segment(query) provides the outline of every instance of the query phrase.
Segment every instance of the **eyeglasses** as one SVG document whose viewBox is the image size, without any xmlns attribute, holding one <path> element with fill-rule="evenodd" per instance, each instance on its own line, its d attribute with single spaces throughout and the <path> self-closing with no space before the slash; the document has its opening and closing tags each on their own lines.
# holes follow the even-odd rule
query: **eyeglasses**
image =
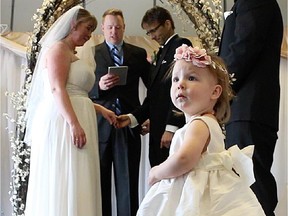
<svg viewBox="0 0 288 216">
<path fill-rule="evenodd" d="M 159 27 L 163 25 L 164 24 L 159 24 L 159 25 L 152 29 L 146 32 L 146 35 L 149 36 L 154 33 L 159 29 Z"/>
</svg>

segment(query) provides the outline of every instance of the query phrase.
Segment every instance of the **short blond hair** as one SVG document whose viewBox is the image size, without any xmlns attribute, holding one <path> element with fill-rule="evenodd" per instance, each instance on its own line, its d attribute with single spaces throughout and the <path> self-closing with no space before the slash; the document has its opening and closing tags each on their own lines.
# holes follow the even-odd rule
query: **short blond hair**
<svg viewBox="0 0 288 216">
<path fill-rule="evenodd" d="M 122 19 L 124 23 L 124 18 L 122 10 L 113 8 L 107 10 L 103 13 L 102 18 L 102 23 L 104 23 L 105 17 L 108 15 L 116 16 L 120 16 Z"/>
</svg>

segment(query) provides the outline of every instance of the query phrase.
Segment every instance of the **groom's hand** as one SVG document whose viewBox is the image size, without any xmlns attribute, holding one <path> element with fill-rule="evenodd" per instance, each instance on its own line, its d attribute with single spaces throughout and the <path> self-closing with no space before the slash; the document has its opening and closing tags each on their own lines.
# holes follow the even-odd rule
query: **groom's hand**
<svg viewBox="0 0 288 216">
<path fill-rule="evenodd" d="M 116 120 L 117 120 L 115 124 L 113 125 L 117 128 L 122 128 L 127 126 L 131 124 L 131 121 L 128 115 L 121 115 L 117 116 Z"/>
</svg>

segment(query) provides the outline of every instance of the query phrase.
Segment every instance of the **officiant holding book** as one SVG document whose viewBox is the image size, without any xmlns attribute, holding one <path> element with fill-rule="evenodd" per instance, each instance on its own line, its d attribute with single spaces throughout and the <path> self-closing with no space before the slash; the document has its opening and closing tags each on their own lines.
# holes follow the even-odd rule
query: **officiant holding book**
<svg viewBox="0 0 288 216">
<path fill-rule="evenodd" d="M 118 115 L 132 112 L 136 107 L 140 106 L 139 93 L 139 80 L 142 79 L 143 83 L 147 86 L 150 65 L 147 59 L 147 54 L 144 49 L 124 42 L 123 40 L 125 29 L 125 24 L 122 11 L 117 9 L 109 9 L 103 13 L 101 26 L 105 41 L 95 47 L 96 72 L 95 70 L 96 80 L 93 88 L 88 96 L 94 101 L 113 111 Z M 140 126 L 132 129 L 127 127 L 118 130 L 104 120 L 100 115 L 98 118 L 99 148 L 101 176 L 102 203 L 103 215 L 107 216 L 111 216 L 111 183 L 112 165 L 114 173 L 116 195 L 117 207 L 117 215 L 134 216 L 138 208 L 138 188 L 139 170 L 141 150 Z M 126 80 L 126 84 L 119 85 L 119 76 L 108 72 L 108 67 L 127 66 L 128 68 Z"/>
</svg>

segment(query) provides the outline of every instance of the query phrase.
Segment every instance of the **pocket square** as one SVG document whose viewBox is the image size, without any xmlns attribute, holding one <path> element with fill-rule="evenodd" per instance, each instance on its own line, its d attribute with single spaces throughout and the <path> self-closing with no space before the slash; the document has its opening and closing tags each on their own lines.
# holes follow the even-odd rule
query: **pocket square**
<svg viewBox="0 0 288 216">
<path fill-rule="evenodd" d="M 224 14 L 224 19 L 226 20 L 227 17 L 233 13 L 233 11 L 225 11 Z"/>
<path fill-rule="evenodd" d="M 161 64 L 164 64 L 168 62 L 166 60 L 162 60 Z"/>
</svg>

